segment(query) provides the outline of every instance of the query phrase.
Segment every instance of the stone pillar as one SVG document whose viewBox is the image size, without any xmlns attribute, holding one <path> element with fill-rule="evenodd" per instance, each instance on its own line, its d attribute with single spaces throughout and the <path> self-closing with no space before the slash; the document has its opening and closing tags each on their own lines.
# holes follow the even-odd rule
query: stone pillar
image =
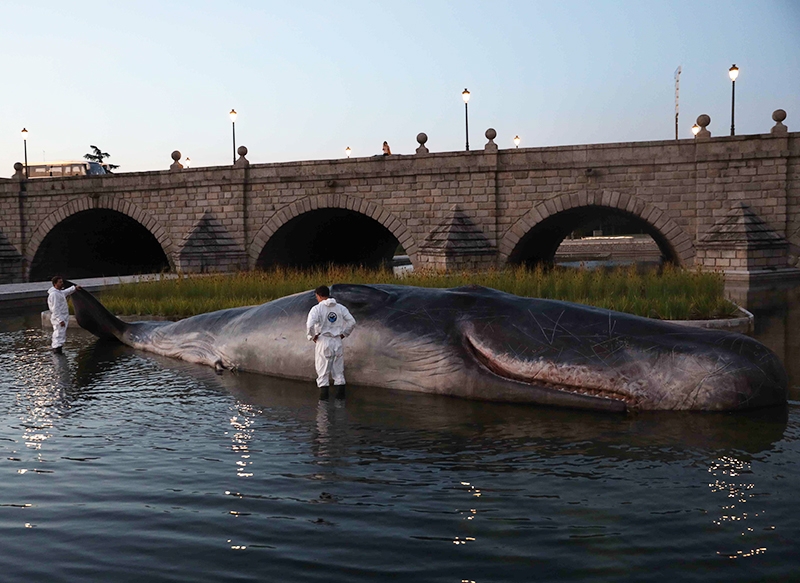
<svg viewBox="0 0 800 583">
<path fill-rule="evenodd" d="M 427 269 L 439 271 L 485 270 L 495 265 L 497 251 L 480 229 L 456 204 L 443 220 L 433 229 L 420 246 L 417 254 L 419 267 L 423 270 Z"/>
<path fill-rule="evenodd" d="M 25 174 L 25 168 L 22 163 L 18 162 L 14 164 L 15 172 L 11 179 L 18 184 L 17 219 L 17 237 L 11 237 L 17 239 L 15 243 L 7 238 L 9 234 L 0 233 L 0 283 L 20 283 L 26 281 L 27 271 L 27 262 L 24 257 L 27 233 L 26 220 L 27 178 Z"/>
<path fill-rule="evenodd" d="M 249 242 L 249 237 L 247 229 L 247 221 L 250 192 L 249 182 L 250 178 L 250 162 L 246 157 L 249 149 L 243 145 L 237 148 L 238 158 L 231 173 L 231 181 L 229 195 L 225 201 L 220 201 L 233 211 L 226 213 L 226 219 L 230 224 L 228 228 L 234 234 L 233 238 L 238 246 L 235 253 L 230 255 L 230 263 L 227 269 L 229 271 L 245 270 L 249 268 L 247 249 Z"/>
<path fill-rule="evenodd" d="M 725 272 L 727 282 L 742 283 L 754 283 L 762 281 L 796 278 L 800 275 L 800 270 L 790 267 L 788 261 L 788 241 L 778 233 L 771 229 L 747 204 L 739 202 L 706 233 L 697 243 L 695 263 L 705 270 Z"/>
</svg>

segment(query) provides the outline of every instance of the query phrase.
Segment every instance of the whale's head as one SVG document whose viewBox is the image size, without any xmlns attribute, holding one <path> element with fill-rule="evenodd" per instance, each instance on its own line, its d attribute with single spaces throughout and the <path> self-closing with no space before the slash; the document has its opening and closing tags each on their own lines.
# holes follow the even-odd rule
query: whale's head
<svg viewBox="0 0 800 583">
<path fill-rule="evenodd" d="M 480 363 L 500 377 L 569 394 L 576 394 L 625 403 L 626 410 L 737 410 L 784 404 L 787 398 L 787 377 L 784 367 L 776 355 L 760 342 L 740 334 L 689 327 L 563 302 L 530 299 L 510 302 L 519 305 L 504 317 L 488 325 L 477 320 L 464 319 L 461 325 L 466 345 Z"/>
</svg>

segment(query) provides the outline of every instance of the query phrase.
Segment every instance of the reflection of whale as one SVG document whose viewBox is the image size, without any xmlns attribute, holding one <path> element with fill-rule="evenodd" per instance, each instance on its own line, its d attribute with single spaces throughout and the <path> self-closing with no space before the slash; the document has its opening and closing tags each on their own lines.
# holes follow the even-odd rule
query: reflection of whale
<svg viewBox="0 0 800 583">
<path fill-rule="evenodd" d="M 734 410 L 786 403 L 786 374 L 778 358 L 759 342 L 739 334 L 690 328 L 571 303 L 524 298 L 476 286 L 446 290 L 387 285 L 335 285 L 331 294 L 350 309 L 359 324 L 346 345 L 347 374 L 350 382 L 378 387 L 448 395 L 487 401 L 532 403 L 623 412 L 627 409 L 682 410 Z M 103 338 L 114 338 L 136 348 L 197 363 L 291 378 L 314 379 L 313 348 L 305 338 L 305 317 L 316 301 L 311 290 L 254 307 L 229 309 L 188 318 L 178 322 L 146 322 L 127 324 L 110 315 L 93 296 L 82 290 L 72 296 L 79 325 Z"/>
<path fill-rule="evenodd" d="M 155 355 L 141 355 L 157 362 L 159 366 L 194 379 L 204 387 L 225 391 L 257 412 L 258 416 L 286 423 L 288 419 L 296 419 L 313 428 L 316 443 L 326 436 L 332 440 L 342 439 L 351 444 L 368 444 L 371 454 L 410 447 L 426 447 L 426 454 L 439 453 L 457 455 L 461 469 L 468 465 L 467 451 L 499 451 L 506 458 L 513 452 L 535 452 L 543 457 L 576 455 L 615 460 L 657 460 L 664 463 L 696 456 L 703 458 L 730 455 L 743 459 L 770 449 L 783 438 L 788 423 L 788 412 L 785 406 L 719 415 L 700 412 L 650 412 L 632 416 L 599 416 L 584 411 L 519 407 L 509 404 L 450 399 L 435 395 L 376 389 L 366 386 L 349 385 L 346 403 L 346 419 L 333 403 L 318 400 L 319 392 L 313 383 L 246 373 L 218 376 L 210 369 Z M 327 453 L 339 451 L 342 445 L 330 442 L 324 446 Z M 508 463 L 509 472 L 513 470 L 513 462 Z M 505 464 L 498 461 L 500 472 Z"/>
<path fill-rule="evenodd" d="M 75 384 L 77 388 L 81 388 L 89 386 L 93 384 L 114 366 L 117 358 L 125 348 L 117 342 L 113 342 L 106 340 L 99 340 L 99 341 L 83 347 L 78 351 L 76 358 L 76 365 Z"/>
</svg>

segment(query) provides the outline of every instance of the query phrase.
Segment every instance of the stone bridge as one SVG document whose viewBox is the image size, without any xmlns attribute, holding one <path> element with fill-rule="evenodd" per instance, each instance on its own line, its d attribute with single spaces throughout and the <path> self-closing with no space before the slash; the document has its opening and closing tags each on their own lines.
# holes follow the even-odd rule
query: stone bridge
<svg viewBox="0 0 800 583">
<path fill-rule="evenodd" d="M 416 268 L 474 269 L 551 260 L 563 239 L 584 224 L 602 216 L 651 235 L 665 259 L 684 266 L 723 270 L 730 278 L 783 277 L 794 272 L 800 243 L 800 133 L 790 133 L 781 122 L 786 116 L 778 109 L 770 134 L 711 138 L 705 124 L 695 139 L 498 150 L 491 128 L 482 151 L 429 153 L 425 134 L 419 134 L 417 154 L 270 164 L 250 164 L 243 147 L 234 166 L 182 169 L 175 151 L 171 170 L 94 176 L 26 180 L 20 163 L 13 178 L 0 180 L 0 283 L 47 279 L 56 271 L 74 277 L 171 270 L 206 272 L 261 268 L 276 264 L 305 266 L 331 262 L 376 265 L 391 258 L 401 245 Z"/>
</svg>

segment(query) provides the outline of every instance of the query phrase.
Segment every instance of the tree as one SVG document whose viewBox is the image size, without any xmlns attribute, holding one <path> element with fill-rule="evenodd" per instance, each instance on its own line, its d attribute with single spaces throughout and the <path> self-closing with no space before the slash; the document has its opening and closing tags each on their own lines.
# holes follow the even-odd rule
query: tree
<svg viewBox="0 0 800 583">
<path fill-rule="evenodd" d="M 94 152 L 84 155 L 85 159 L 92 162 L 96 162 L 101 165 L 104 164 L 104 159 L 110 157 L 110 154 L 104 152 L 95 145 L 90 145 L 90 147 Z M 119 167 L 119 165 L 110 164 L 106 164 L 106 169 L 108 172 Z"/>
</svg>

